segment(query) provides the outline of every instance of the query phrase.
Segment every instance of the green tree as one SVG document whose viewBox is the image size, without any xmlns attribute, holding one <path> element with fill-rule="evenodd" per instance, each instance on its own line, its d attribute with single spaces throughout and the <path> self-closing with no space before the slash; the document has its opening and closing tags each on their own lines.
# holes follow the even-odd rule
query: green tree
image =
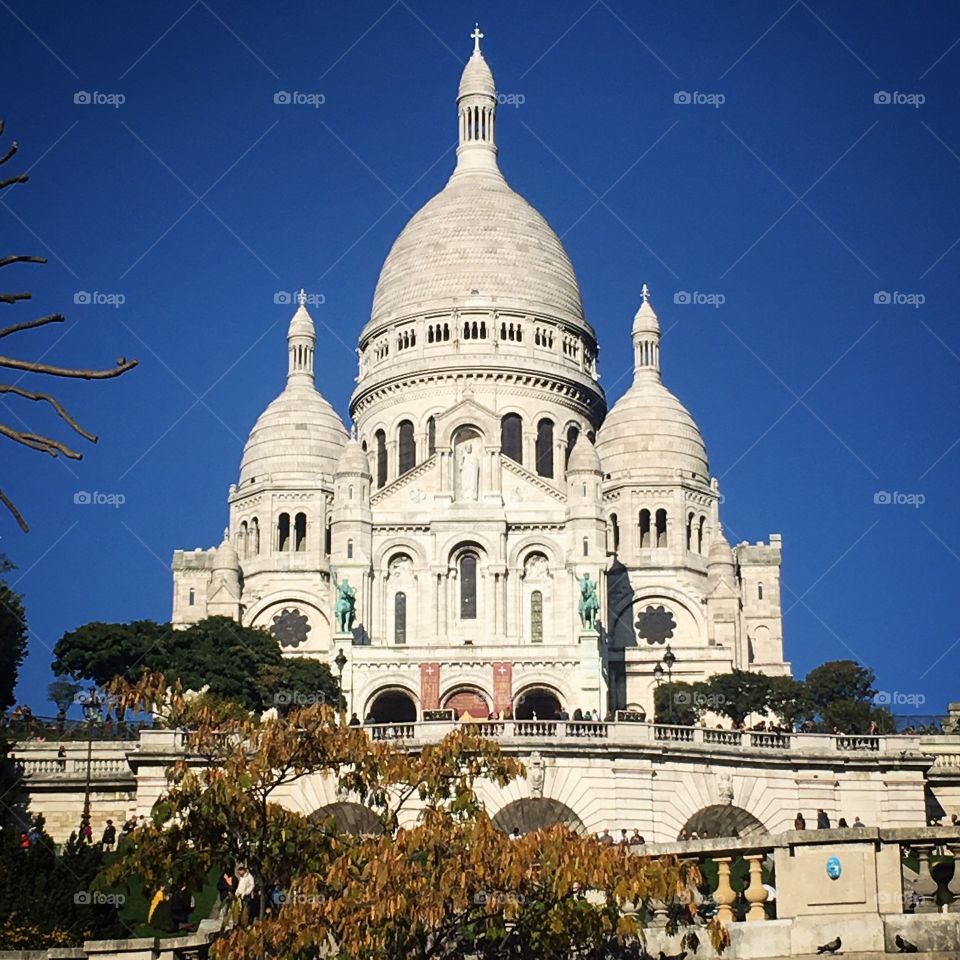
<svg viewBox="0 0 960 960">
<path fill-rule="evenodd" d="M 91 622 L 65 634 L 57 643 L 54 649 L 53 671 L 57 674 L 79 680 L 88 680 L 101 687 L 119 675 L 133 683 L 144 673 L 167 658 L 167 652 L 173 632 L 169 625 L 146 620 L 127 623 Z"/>
<path fill-rule="evenodd" d="M 768 708 L 785 726 L 793 729 L 801 721 L 813 713 L 813 706 L 805 683 L 788 676 L 769 677 Z"/>
<path fill-rule="evenodd" d="M 770 679 L 761 673 L 735 669 L 729 673 L 716 674 L 707 680 L 707 693 L 711 711 L 728 718 L 736 725 L 741 725 L 750 714 L 762 714 L 767 711 L 769 700 Z"/>
<path fill-rule="evenodd" d="M 811 702 L 823 728 L 829 731 L 835 727 L 844 733 L 866 733 L 875 713 L 873 702 L 876 692 L 874 687 L 875 675 L 872 670 L 852 660 L 840 660 L 825 663 L 808 672 L 805 683 Z"/>
<path fill-rule="evenodd" d="M 683 681 L 675 681 L 671 683 L 662 683 L 656 687 L 654 696 L 655 722 L 691 726 L 696 724 L 706 708 L 705 694 L 707 685 L 700 683 L 690 683 Z"/>
<path fill-rule="evenodd" d="M 263 629 L 244 626 L 225 616 L 209 617 L 183 630 L 174 630 L 170 625 L 144 621 L 121 624 L 90 623 L 64 635 L 55 647 L 54 672 L 105 686 L 115 676 L 134 684 L 146 673 L 163 672 L 170 683 L 179 680 L 185 689 L 199 690 L 206 687 L 212 695 L 258 711 L 282 704 L 287 693 L 303 704 L 313 702 L 338 703 L 338 686 L 327 665 L 314 660 L 283 657 L 275 639 Z"/>
<path fill-rule="evenodd" d="M 203 762 L 191 765 L 185 755 L 169 771 L 169 787 L 154 807 L 152 821 L 134 833 L 105 877 L 106 883 L 141 881 L 148 891 L 172 882 L 197 885 L 213 867 L 240 860 L 253 868 L 265 907 L 267 884 L 277 884 L 285 897 L 283 908 L 226 932 L 212 947 L 217 960 L 248 960 L 270 956 L 301 960 L 321 955 L 342 960 L 380 960 L 384 958 L 514 960 L 536 956 L 626 956 L 624 945 L 640 956 L 640 921 L 656 899 L 671 904 L 675 921 L 683 927 L 694 920 L 693 887 L 701 880 L 696 864 L 673 857 L 647 858 L 557 825 L 512 841 L 492 825 L 473 787 L 477 779 L 505 786 L 524 772 L 521 763 L 503 756 L 497 744 L 482 740 L 465 727 L 414 753 L 393 742 L 371 742 L 363 729 L 340 725 L 329 706 L 293 707 L 286 718 L 232 717 L 204 697 L 163 696 L 163 677 L 145 679 L 133 690 L 119 683 L 111 689 L 131 708 L 164 700 L 164 724 L 188 732 L 185 750 Z M 340 790 L 366 804 L 383 825 L 383 831 L 355 837 L 338 831 L 332 818 L 318 824 L 276 802 L 283 789 L 301 777 L 329 776 Z M 707 931 L 716 947 L 728 941 L 722 926 L 713 922 Z"/>
<path fill-rule="evenodd" d="M 115 938 L 129 934 L 117 917 L 117 904 L 109 896 L 96 893 L 97 876 L 103 864 L 103 854 L 97 847 L 80 843 L 74 833 L 59 855 L 50 837 L 43 830 L 42 819 L 38 818 L 39 834 L 27 849 L 21 849 L 18 842 L 20 830 L 12 821 L 4 822 L 4 841 L 0 847 L 0 877 L 16 878 L 16 882 L 0 882 L 0 950 L 30 950 L 81 945 L 85 939 Z"/>
<path fill-rule="evenodd" d="M 3 576 L 15 567 L 0 553 L 0 712 L 5 711 L 14 705 L 16 688 L 20 667 L 26 654 L 28 634 L 25 613 L 22 597 L 9 586 Z"/>
</svg>

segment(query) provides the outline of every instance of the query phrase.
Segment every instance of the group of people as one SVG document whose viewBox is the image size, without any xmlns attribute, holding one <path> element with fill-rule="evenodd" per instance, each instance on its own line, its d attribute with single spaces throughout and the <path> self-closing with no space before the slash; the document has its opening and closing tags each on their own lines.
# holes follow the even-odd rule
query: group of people
<svg viewBox="0 0 960 960">
<path fill-rule="evenodd" d="M 823 809 L 818 808 L 816 812 L 816 829 L 822 829 L 826 830 L 833 829 L 829 816 Z M 862 822 L 858 814 L 854 819 L 853 823 L 850 825 L 844 817 L 840 817 L 837 822 L 836 829 L 865 829 L 867 825 Z M 798 812 L 794 822 L 794 829 L 799 831 L 808 829 L 806 822 L 802 812 Z"/>
</svg>

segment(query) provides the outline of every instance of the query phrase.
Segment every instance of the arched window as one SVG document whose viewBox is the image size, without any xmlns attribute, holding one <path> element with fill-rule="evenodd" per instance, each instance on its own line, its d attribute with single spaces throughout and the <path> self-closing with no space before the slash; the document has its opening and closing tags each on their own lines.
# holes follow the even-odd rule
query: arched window
<svg viewBox="0 0 960 960">
<path fill-rule="evenodd" d="M 294 526 L 295 538 L 295 551 L 302 552 L 306 550 L 307 520 L 306 514 L 301 512 L 296 514 Z"/>
<path fill-rule="evenodd" d="M 427 425 L 428 455 L 434 455 L 436 448 L 436 423 L 435 418 L 432 416 L 428 418 Z"/>
<path fill-rule="evenodd" d="M 394 638 L 396 644 L 406 644 L 406 594 L 400 591 L 395 594 L 394 603 Z"/>
<path fill-rule="evenodd" d="M 324 552 L 327 557 L 332 553 L 332 530 L 330 518 L 328 517 L 325 525 L 324 542 Z"/>
<path fill-rule="evenodd" d="M 550 478 L 554 477 L 553 448 L 554 422 L 546 418 L 539 421 L 537 428 L 536 447 L 536 471 L 541 476 Z"/>
<path fill-rule="evenodd" d="M 460 560 L 459 567 L 460 593 L 460 617 L 464 620 L 475 620 L 477 616 L 477 557 L 473 554 L 463 554 Z"/>
<path fill-rule="evenodd" d="M 290 540 L 290 517 L 288 513 L 283 513 L 278 516 L 277 533 L 277 547 L 278 551 L 282 552 L 288 549 Z"/>
<path fill-rule="evenodd" d="M 619 549 L 620 536 L 618 518 L 616 514 L 612 514 L 610 518 L 610 548 L 615 554 Z"/>
<path fill-rule="evenodd" d="M 567 430 L 566 437 L 565 466 L 568 465 L 570 456 L 578 438 L 580 433 L 579 427 L 575 425 L 570 425 Z"/>
<path fill-rule="evenodd" d="M 258 517 L 253 517 L 250 522 L 250 535 L 253 554 L 258 555 L 260 551 L 260 535 Z"/>
<path fill-rule="evenodd" d="M 385 432 L 381 429 L 376 432 L 374 437 L 376 445 L 376 457 L 377 487 L 380 488 L 386 483 L 387 477 L 387 462 L 386 439 Z"/>
<path fill-rule="evenodd" d="M 353 559 L 354 551 L 354 542 L 352 539 L 348 539 L 347 544 L 347 559 Z"/>
<path fill-rule="evenodd" d="M 701 516 L 698 527 L 697 536 L 697 551 L 702 554 L 703 551 L 706 517 Z"/>
<path fill-rule="evenodd" d="M 582 549 L 584 558 L 589 556 L 589 539 L 585 536 L 582 541 Z"/>
<path fill-rule="evenodd" d="M 531 643 L 543 643 L 543 593 L 539 590 L 534 590 L 531 594 L 530 608 L 531 626 Z"/>
<path fill-rule="evenodd" d="M 188 596 L 188 605 L 191 606 L 195 605 L 195 590 L 190 588 Z"/>
<path fill-rule="evenodd" d="M 399 425 L 398 436 L 398 475 L 403 475 L 416 465 L 416 453 L 413 423 L 406 419 Z"/>
<path fill-rule="evenodd" d="M 763 590 L 763 584 L 759 582 L 758 587 L 758 600 L 763 600 L 764 595 Z"/>
<path fill-rule="evenodd" d="M 639 544 L 641 548 L 647 548 L 651 546 L 651 517 L 649 509 L 642 509 L 639 515 L 639 532 L 640 542 Z"/>
<path fill-rule="evenodd" d="M 518 463 L 523 463 L 522 446 L 522 419 L 517 413 L 505 414 L 501 421 L 501 453 Z"/>
<path fill-rule="evenodd" d="M 249 534 L 247 521 L 241 521 L 240 528 L 238 534 L 238 555 L 245 558 L 248 554 Z"/>
<path fill-rule="evenodd" d="M 667 515 L 666 510 L 661 508 L 656 511 L 655 519 L 656 521 L 656 547 L 667 547 Z"/>
<path fill-rule="evenodd" d="M 693 513 L 689 513 L 687 518 L 686 529 L 686 550 L 692 550 L 692 539 L 694 515 Z"/>
</svg>

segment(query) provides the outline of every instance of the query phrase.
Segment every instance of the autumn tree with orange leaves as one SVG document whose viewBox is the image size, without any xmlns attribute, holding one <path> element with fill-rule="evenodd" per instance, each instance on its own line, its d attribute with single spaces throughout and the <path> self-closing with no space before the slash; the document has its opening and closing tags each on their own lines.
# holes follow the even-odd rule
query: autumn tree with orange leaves
<svg viewBox="0 0 960 960">
<path fill-rule="evenodd" d="M 340 725 L 333 711 L 319 704 L 293 710 L 286 717 L 253 717 L 225 704 L 165 690 L 162 677 L 145 677 L 135 688 L 118 681 L 112 690 L 128 708 L 157 710 L 164 724 L 185 732 L 184 756 L 171 767 L 167 792 L 154 807 L 151 823 L 136 832 L 105 881 L 141 883 L 146 891 L 181 882 L 199 890 L 211 870 L 235 862 L 249 864 L 261 892 L 259 918 L 245 926 L 228 926 L 212 947 L 217 960 L 336 958 L 340 960 L 450 960 L 454 959 L 643 957 L 642 919 L 656 902 L 668 905 L 670 927 L 686 927 L 685 945 L 695 947 L 693 888 L 701 879 L 695 864 L 672 857 L 648 858 L 556 825 L 512 841 L 495 827 L 479 802 L 474 785 L 482 779 L 503 786 L 524 774 L 523 766 L 465 728 L 415 752 L 401 742 L 372 742 L 361 728 Z M 355 836 L 337 831 L 333 819 L 321 824 L 282 806 L 277 797 L 299 778 L 319 774 L 335 779 L 339 792 L 376 812 L 385 829 L 377 835 Z M 726 940 L 722 926 L 696 927 L 719 947 Z M 279 909 L 265 895 L 274 883 L 281 892 Z"/>
</svg>

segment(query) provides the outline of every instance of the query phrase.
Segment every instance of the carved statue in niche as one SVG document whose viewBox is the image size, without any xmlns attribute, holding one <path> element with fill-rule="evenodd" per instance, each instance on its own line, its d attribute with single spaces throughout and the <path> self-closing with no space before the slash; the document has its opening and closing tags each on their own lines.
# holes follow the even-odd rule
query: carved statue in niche
<svg viewBox="0 0 960 960">
<path fill-rule="evenodd" d="M 545 775 L 545 764 L 541 754 L 537 751 L 532 752 L 526 765 L 527 769 L 527 778 L 530 785 L 531 796 L 535 798 L 541 798 L 543 795 L 543 791 Z"/>
<path fill-rule="evenodd" d="M 400 555 L 391 559 L 388 569 L 388 574 L 390 578 L 405 579 L 409 578 L 412 574 L 413 566 L 412 561 L 407 555 Z"/>
<path fill-rule="evenodd" d="M 719 802 L 723 804 L 732 804 L 734 794 L 733 790 L 732 779 L 729 773 L 724 772 L 719 775 L 717 781 L 717 792 Z"/>
<path fill-rule="evenodd" d="M 543 554 L 535 553 L 527 557 L 524 566 L 524 575 L 526 579 L 545 579 L 548 575 L 549 568 L 547 559 Z"/>
<path fill-rule="evenodd" d="M 477 449 L 480 441 L 474 437 L 457 444 L 457 454 L 458 500 L 474 501 L 478 499 L 480 459 Z"/>
</svg>

